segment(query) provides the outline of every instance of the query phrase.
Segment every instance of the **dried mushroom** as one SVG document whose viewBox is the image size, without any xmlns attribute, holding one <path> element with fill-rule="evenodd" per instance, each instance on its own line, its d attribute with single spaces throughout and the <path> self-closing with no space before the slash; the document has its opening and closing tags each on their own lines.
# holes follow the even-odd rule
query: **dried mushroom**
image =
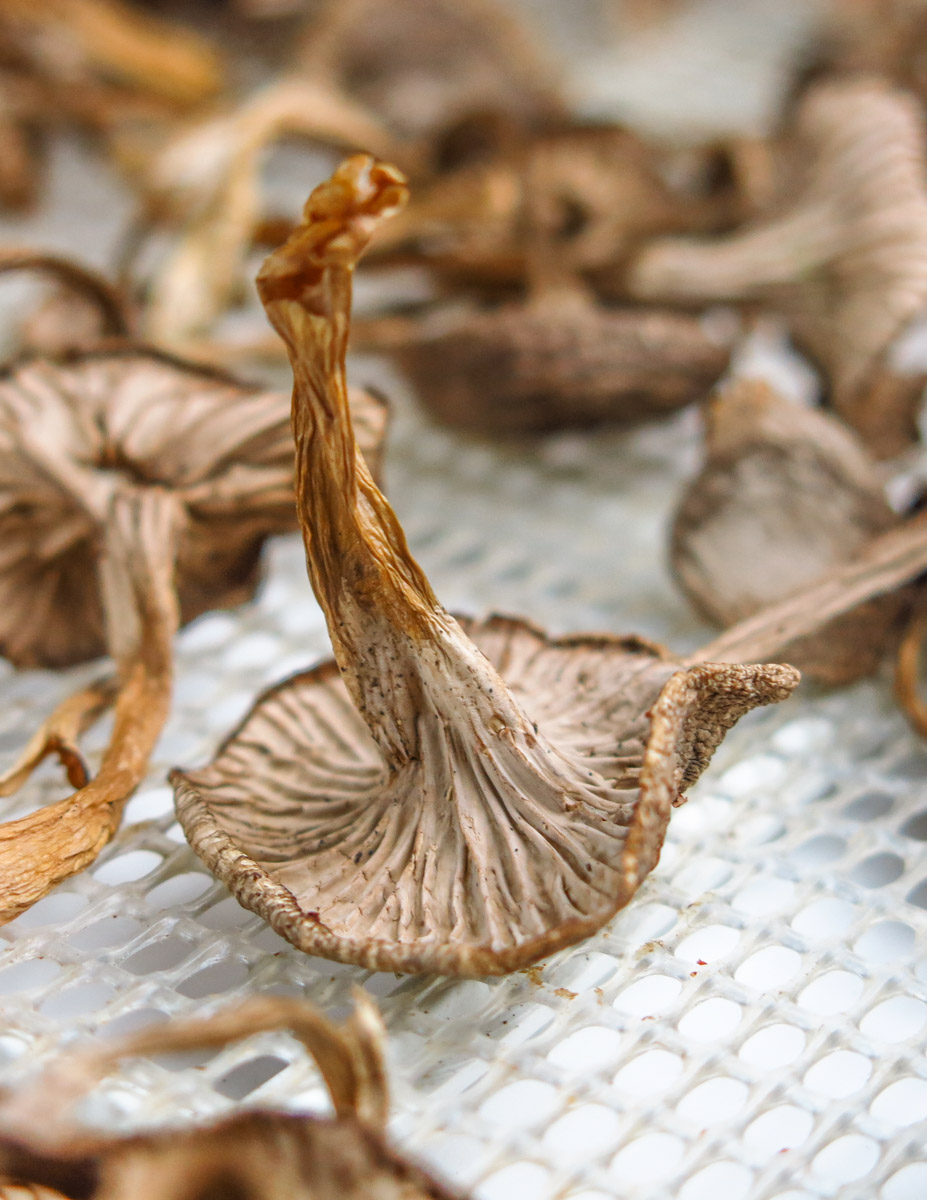
<svg viewBox="0 0 927 1200">
<path fill-rule="evenodd" d="M 565 109 L 556 72 L 531 28 L 519 20 L 502 0 L 395 0 L 387 6 L 372 0 L 325 0 L 309 28 L 300 56 L 303 70 L 313 79 L 326 78 L 379 113 L 401 137 L 427 137 L 447 124 L 474 111 L 502 111 L 528 126 L 564 119 Z"/>
<path fill-rule="evenodd" d="M 706 464 L 685 491 L 674 519 L 670 559 L 676 576 L 692 603 L 712 621 L 727 627 L 811 583 L 830 567 L 850 560 L 871 538 L 900 522 L 887 502 L 873 463 L 853 433 L 834 417 L 793 404 L 760 381 L 740 380 L 727 387 L 707 405 Z M 781 653 L 806 674 L 832 684 L 843 684 L 876 670 L 886 651 L 888 642 L 908 603 L 907 594 L 899 592 L 869 602 L 831 622 L 810 639 L 782 648 Z"/>
<path fill-rule="evenodd" d="M 376 225 L 404 202 L 404 179 L 392 168 L 361 157 L 349 160 L 308 198 L 301 228 L 265 262 L 257 283 L 270 320 L 288 347 L 294 374 L 293 411 L 297 464 L 297 501 L 313 589 L 326 615 L 336 660 L 288 680 L 264 695 L 206 770 L 173 773 L 178 815 L 192 847 L 238 898 L 302 950 L 378 970 L 469 975 L 501 973 L 526 965 L 597 930 L 627 901 L 657 861 L 671 807 L 698 777 L 729 727 L 750 708 L 786 698 L 798 680 L 792 667 L 700 665 L 686 671 L 663 649 L 634 637 L 582 636 L 552 639 L 517 618 L 457 621 L 442 608 L 408 550 L 402 530 L 356 450 L 343 382 L 353 269 Z"/>
<path fill-rule="evenodd" d="M 131 272 L 133 262 L 151 234 L 166 230 L 174 234 L 170 249 L 158 263 L 148 284 L 145 311 L 145 333 L 159 344 L 182 350 L 210 331 L 217 319 L 244 294 L 246 258 L 266 213 L 261 188 L 261 165 L 270 145 L 288 136 L 387 154 L 394 150 L 393 138 L 379 121 L 362 106 L 320 84 L 285 76 L 264 87 L 230 112 L 208 118 L 177 135 L 147 164 L 145 193 L 137 223 L 136 237 L 130 240 L 125 270 Z"/>
<path fill-rule="evenodd" d="M 0 7 L 0 206 L 21 207 L 35 200 L 38 186 L 38 167 L 35 154 L 37 138 L 67 122 L 107 137 L 133 118 L 164 118 L 211 98 L 222 84 L 222 69 L 214 51 L 194 35 L 117 0 L 5 0 Z"/>
<path fill-rule="evenodd" d="M 0 795 L 15 791 L 44 757 L 56 752 L 76 793 L 0 828 L 0 920 L 10 920 L 63 879 L 88 866 L 117 830 L 124 803 L 141 780 L 169 708 L 173 635 L 178 625 L 211 608 L 242 603 L 256 586 L 262 542 L 269 534 L 294 527 L 293 457 L 287 397 L 258 390 L 217 371 L 203 369 L 126 341 L 54 358 L 23 356 L 0 371 L 0 652 L 17 666 L 63 667 L 110 653 L 117 674 L 72 696 L 48 719 L 0 782 Z M 75 742 L 83 727 L 114 703 L 115 725 L 96 778 L 90 776 Z M 352 399 L 371 450 L 378 447 L 385 421 L 381 403 L 360 393 Z"/>
<path fill-rule="evenodd" d="M 359 348 L 386 350 L 407 374 L 420 400 L 437 418 L 457 428 L 496 436 L 545 432 L 606 422 L 630 424 L 664 416 L 701 398 L 727 369 L 731 348 L 717 340 L 698 317 L 665 309 L 613 309 L 580 296 L 557 293 L 493 307 L 455 306 L 431 311 L 418 318 L 393 318 L 361 324 L 355 343 Z"/>
<path fill-rule="evenodd" d="M 372 1001 L 357 990 L 353 1015 L 339 1028 L 306 1002 L 274 997 L 254 999 L 203 1020 L 177 1020 L 110 1043 L 67 1054 L 28 1087 L 0 1095 L 0 1178 L 0 1194 L 14 1200 L 16 1186 L 28 1188 L 41 1200 L 45 1188 L 71 1200 L 187 1200 L 191 1197 L 246 1197 L 252 1200 L 452 1200 L 457 1195 L 392 1150 L 385 1137 L 388 1102 L 381 1019 Z M 335 1115 L 328 1117 L 254 1109 L 201 1126 L 184 1126 L 122 1136 L 104 1135 L 76 1123 L 67 1111 L 123 1059 L 225 1045 L 260 1032 L 288 1031 L 303 1043 L 319 1067 L 332 1101 Z"/>
<path fill-rule="evenodd" d="M 915 414 L 924 388 L 924 375 L 904 376 L 891 369 L 891 344 L 927 302 L 927 199 L 922 114 L 915 98 L 877 81 L 826 82 L 811 88 L 799 106 L 793 138 L 784 149 L 779 203 L 765 219 L 720 240 L 666 239 L 647 247 L 630 269 L 629 286 L 633 294 L 649 300 L 696 302 L 762 300 L 777 306 L 786 317 L 795 340 L 819 362 L 828 377 L 834 406 L 863 436 L 871 453 L 886 457 L 916 439 Z"/>
<path fill-rule="evenodd" d="M 712 183 L 714 153 L 684 155 L 662 148 L 619 126 L 586 126 L 571 124 L 557 130 L 505 138 L 493 154 L 441 173 L 426 184 L 394 222 L 380 230 L 371 247 L 371 259 L 424 261 L 445 279 L 488 285 L 522 283 L 527 275 L 529 247 L 525 238 L 525 224 L 541 219 L 563 265 L 586 274 L 609 293 L 622 291 L 612 281 L 623 278 L 629 259 L 647 240 L 668 233 L 717 231 L 731 222 L 732 188 Z"/>
</svg>

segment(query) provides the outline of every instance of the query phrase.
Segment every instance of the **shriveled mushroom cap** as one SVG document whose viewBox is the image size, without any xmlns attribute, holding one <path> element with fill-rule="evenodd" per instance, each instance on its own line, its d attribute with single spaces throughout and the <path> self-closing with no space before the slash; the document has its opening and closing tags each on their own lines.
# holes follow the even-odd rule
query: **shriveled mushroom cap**
<svg viewBox="0 0 927 1200">
<path fill-rule="evenodd" d="M 175 492 L 186 514 L 179 541 L 175 580 L 184 622 L 209 609 L 242 603 L 254 590 L 261 547 L 268 533 L 294 528 L 293 458 L 288 397 L 248 387 L 217 371 L 204 370 L 153 351 L 129 348 L 75 354 L 57 361 L 31 357 L 9 366 L 0 377 L 0 654 L 19 665 L 65 666 L 101 655 L 107 650 L 96 565 L 100 548 L 100 516 L 106 495 L 121 482 Z M 359 427 L 367 431 L 369 450 L 378 446 L 386 417 L 379 402 L 358 392 Z"/>
<path fill-rule="evenodd" d="M 799 108 L 778 203 L 766 219 L 725 238 L 708 241 L 665 239 L 649 245 L 631 267 L 629 286 L 633 294 L 648 299 L 692 301 L 764 299 L 773 303 L 786 315 L 795 338 L 822 364 L 831 379 L 835 405 L 859 427 L 878 432 L 878 419 L 859 412 L 869 392 L 882 386 L 878 377 L 892 341 L 927 304 L 927 183 L 922 112 L 914 97 L 875 79 L 820 83 L 809 91 Z M 914 387 L 908 407 L 918 398 L 922 385 Z"/>
<path fill-rule="evenodd" d="M 795 405 L 761 381 L 743 379 L 731 384 L 707 405 L 706 463 L 685 491 L 674 518 L 670 557 L 677 579 L 696 607 L 713 621 L 725 627 L 752 615 L 763 607 L 800 591 L 830 568 L 849 561 L 874 537 L 900 522 L 888 504 L 874 465 L 856 436 L 834 416 Z M 832 684 L 845 683 L 876 670 L 906 603 L 904 591 L 869 600 L 827 624 L 816 633 L 783 647 L 782 654 L 810 675 Z"/>
<path fill-rule="evenodd" d="M 298 502 L 312 584 L 326 615 L 337 659 L 268 692 L 206 770 L 173 774 L 179 818 L 194 849 L 239 898 L 305 951 L 377 969 L 469 975 L 510 971 L 590 934 L 627 901 L 658 858 L 671 808 L 702 771 L 727 729 L 751 707 L 786 698 L 798 681 L 791 667 L 699 665 L 686 670 L 659 648 L 634 638 L 578 637 L 554 640 L 516 619 L 458 622 L 440 605 L 407 547 L 400 525 L 357 454 L 345 399 L 344 358 L 349 323 L 351 271 L 378 221 L 404 200 L 404 181 L 395 169 L 358 157 L 347 162 L 308 198 L 303 225 L 265 264 L 257 282 L 269 317 L 287 345 L 293 367 Z"/>
<path fill-rule="evenodd" d="M 45 1187 L 73 1200 L 188 1200 L 192 1197 L 234 1196 L 247 1200 L 455 1200 L 451 1192 L 393 1150 L 384 1138 L 388 1102 L 379 1013 L 364 993 L 357 992 L 355 1013 L 339 1028 L 305 1002 L 269 997 L 252 1000 L 203 1020 L 175 1021 L 118 1041 L 65 1055 L 34 1083 L 17 1093 L 0 1094 L 0 1175 L 23 1184 L 40 1198 Z M 332 1118 L 264 1111 L 243 1112 L 202 1127 L 182 1127 L 129 1136 L 97 1135 L 75 1124 L 68 1108 L 123 1058 L 225 1044 L 267 1030 L 288 1030 L 302 1041 L 318 1063 L 336 1110 Z M 0 1195 L 8 1195 L 0 1181 Z"/>
<path fill-rule="evenodd" d="M 406 323 L 405 340 L 395 328 L 395 359 L 409 376 L 420 400 L 439 418 L 456 427 L 494 435 L 540 432 L 604 422 L 630 424 L 662 416 L 699 399 L 711 388 L 729 364 L 730 349 L 711 337 L 698 317 L 660 309 L 611 309 L 598 305 L 570 302 L 437 312 L 418 323 Z"/>
</svg>

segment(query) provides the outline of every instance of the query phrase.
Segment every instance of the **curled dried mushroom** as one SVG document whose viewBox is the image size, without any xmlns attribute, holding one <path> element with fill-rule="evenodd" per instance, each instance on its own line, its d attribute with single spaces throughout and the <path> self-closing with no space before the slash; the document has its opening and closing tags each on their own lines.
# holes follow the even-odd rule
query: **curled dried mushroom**
<svg viewBox="0 0 927 1200">
<path fill-rule="evenodd" d="M 27 1187 L 39 1198 L 47 1188 L 71 1200 L 187 1200 L 191 1197 L 233 1196 L 259 1200 L 453 1200 L 457 1195 L 391 1149 L 385 1137 L 388 1102 L 381 1019 L 372 1001 L 358 989 L 352 1016 L 339 1028 L 306 1002 L 274 997 L 257 998 L 203 1020 L 178 1020 L 85 1050 L 67 1053 L 27 1088 L 0 1094 L 0 1194 L 14 1199 L 13 1187 Z M 321 1071 L 335 1110 L 331 1118 L 255 1109 L 200 1126 L 161 1129 L 131 1135 L 107 1136 L 75 1123 L 68 1110 L 125 1058 L 223 1046 L 259 1032 L 287 1031 L 304 1044 Z"/>
<path fill-rule="evenodd" d="M 684 493 L 672 525 L 671 560 L 676 577 L 695 606 L 712 621 L 727 627 L 814 581 L 830 567 L 849 560 L 872 538 L 900 522 L 887 502 L 873 463 L 853 433 L 833 416 L 792 404 L 761 381 L 739 380 L 728 386 L 707 405 L 706 462 Z M 873 599 L 834 620 L 811 637 L 782 648 L 780 652 L 806 674 L 832 684 L 844 684 L 876 670 L 910 599 L 904 591 Z"/>
<path fill-rule="evenodd" d="M 879 81 L 857 80 L 816 84 L 803 99 L 797 113 L 793 139 L 784 147 L 779 202 L 766 218 L 720 240 L 664 239 L 649 245 L 630 268 L 629 287 L 633 294 L 649 300 L 694 302 L 764 300 L 783 311 L 796 341 L 825 369 L 836 410 L 862 434 L 871 453 L 887 457 L 917 439 L 915 415 L 924 388 L 924 375 L 905 376 L 893 370 L 889 355 L 894 340 L 927 305 L 927 190 L 922 115 L 916 99 Z"/>
<path fill-rule="evenodd" d="M 292 360 L 298 507 L 313 588 L 326 616 L 336 659 L 267 692 L 207 769 L 173 773 L 179 818 L 194 850 L 243 902 L 304 951 L 377 969 L 471 975 L 511 971 L 594 932 L 628 901 L 658 858 L 671 808 L 703 770 L 728 728 L 750 708 L 786 698 L 798 680 L 792 667 L 701 664 L 685 670 L 662 648 L 634 637 L 582 636 L 552 639 L 517 618 L 456 621 L 439 603 L 407 547 L 401 527 L 356 450 L 343 382 L 353 269 L 376 225 L 404 202 L 404 180 L 392 167 L 355 157 L 310 195 L 300 229 L 267 260 L 257 280 L 262 301 Z"/>
<path fill-rule="evenodd" d="M 167 714 L 171 689 L 172 637 L 178 625 L 212 608 L 239 604 L 251 596 L 257 581 L 261 546 L 267 535 L 294 527 L 293 456 L 287 399 L 124 340 L 111 345 L 52 358 L 25 355 L 0 371 L 0 653 L 18 666 L 63 667 L 109 653 L 116 662 L 115 678 L 98 681 L 65 702 L 36 733 L 15 765 L 0 779 L 0 795 L 15 791 L 44 757 L 56 752 L 76 793 L 0 828 L 0 920 L 10 920 L 63 879 L 88 866 L 117 829 L 124 803 L 141 780 Z M 82 729 L 110 705 L 115 704 L 114 728 L 97 776 L 92 779 L 75 742 Z M 379 401 L 358 394 L 355 402 L 373 448 L 379 444 L 385 418 Z"/>
</svg>

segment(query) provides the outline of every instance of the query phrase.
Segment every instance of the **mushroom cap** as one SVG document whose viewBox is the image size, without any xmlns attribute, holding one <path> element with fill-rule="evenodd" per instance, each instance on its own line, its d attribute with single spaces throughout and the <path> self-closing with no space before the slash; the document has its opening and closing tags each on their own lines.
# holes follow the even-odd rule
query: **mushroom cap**
<svg viewBox="0 0 927 1200">
<path fill-rule="evenodd" d="M 677 579 L 696 609 L 725 628 L 800 590 L 834 566 L 849 561 L 872 538 L 898 524 L 899 519 L 889 505 L 872 462 L 854 433 L 833 416 L 791 403 L 760 380 L 737 380 L 709 403 L 707 414 L 707 461 L 685 490 L 675 516 L 671 539 L 671 562 Z M 781 655 L 811 676 L 833 684 L 845 683 L 876 670 L 906 600 L 898 591 L 867 601 L 824 625 L 818 632 L 782 648 Z"/>
<path fill-rule="evenodd" d="M 169 489 L 181 498 L 185 515 L 176 564 L 176 584 L 184 622 L 211 608 L 233 606 L 249 598 L 256 586 L 261 548 L 266 535 L 296 528 L 289 396 L 247 386 L 217 371 L 200 368 L 149 349 L 127 347 L 74 354 L 55 361 L 31 356 L 11 364 L 0 375 L 0 654 L 20 666 L 62 667 L 105 654 L 107 646 L 97 570 L 105 497 L 122 484 Z M 379 443 L 385 419 L 381 403 L 367 398 L 358 428 L 368 446 Z"/>
<path fill-rule="evenodd" d="M 611 310 L 589 303 L 557 303 L 552 300 L 538 305 L 509 305 L 495 310 L 455 312 L 451 321 L 438 314 L 395 353 L 425 405 L 449 425 L 494 434 L 541 432 L 607 421 L 630 424 L 668 414 L 702 397 L 727 367 L 731 350 L 712 339 L 696 316 L 660 310 Z"/>
<path fill-rule="evenodd" d="M 391 1150 L 378 1134 L 351 1116 L 332 1119 L 261 1111 L 235 1115 L 206 1127 L 160 1130 L 151 1134 L 117 1138 L 79 1138 L 54 1149 L 38 1148 L 0 1137 L 0 1171 L 39 1186 L 51 1187 L 70 1200 L 104 1197 L 108 1200 L 181 1200 L 193 1196 L 233 1196 L 248 1200 L 454 1200 L 457 1195 Z"/>
<path fill-rule="evenodd" d="M 791 667 L 704 664 L 684 671 L 660 647 L 636 638 L 585 636 L 552 639 L 519 619 L 495 616 L 483 622 L 461 621 L 464 631 L 499 673 L 538 733 L 555 744 L 565 779 L 607 781 L 607 787 L 581 794 L 567 783 L 555 799 L 532 790 L 532 764 L 523 759 L 522 777 L 495 777 L 488 743 L 471 751 L 453 742 L 454 729 L 434 729 L 430 771 L 417 759 L 391 772 L 332 661 L 294 677 L 265 693 L 208 768 L 173 774 L 179 819 L 194 850 L 240 901 L 303 951 L 380 970 L 475 975 L 509 972 L 593 933 L 627 902 L 658 859 L 671 808 L 698 777 L 727 730 L 750 708 L 786 698 L 798 681 Z M 454 770 L 439 782 L 442 735 Z"/>
</svg>

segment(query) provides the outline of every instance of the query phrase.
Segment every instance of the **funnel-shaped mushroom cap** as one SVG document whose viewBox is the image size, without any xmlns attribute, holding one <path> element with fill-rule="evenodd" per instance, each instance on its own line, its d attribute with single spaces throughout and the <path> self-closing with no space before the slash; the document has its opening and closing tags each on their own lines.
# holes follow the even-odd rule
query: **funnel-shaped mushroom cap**
<svg viewBox="0 0 927 1200">
<path fill-rule="evenodd" d="M 913 97 L 875 80 L 823 83 L 810 90 L 798 112 L 791 158 L 777 211 L 766 220 L 733 235 L 709 241 L 667 239 L 650 245 L 631 268 L 630 291 L 642 298 L 687 301 L 769 299 L 786 314 L 794 335 L 829 372 L 838 406 L 852 408 L 896 336 L 927 303 L 927 189 L 921 108 Z"/>
<path fill-rule="evenodd" d="M 128 348 L 79 354 L 58 362 L 35 357 L 16 363 L 0 375 L 0 651 L 18 665 L 62 666 L 99 656 L 108 650 L 96 564 L 108 498 L 122 487 L 161 490 L 175 494 L 185 515 L 178 542 L 175 581 L 184 622 L 209 609 L 243 603 L 255 588 L 260 550 L 266 535 L 294 527 L 292 440 L 288 397 L 247 387 L 230 378 L 152 352 Z M 378 447 L 385 420 L 382 404 L 358 392 L 356 402 L 369 450 Z"/>
<path fill-rule="evenodd" d="M 899 519 L 888 504 L 873 464 L 855 435 L 835 417 L 791 403 L 763 382 L 745 379 L 734 382 L 707 405 L 706 463 L 684 493 L 674 520 L 671 548 L 672 566 L 681 585 L 698 609 L 721 626 L 729 626 L 804 588 L 832 567 L 848 561 L 875 536 L 898 524 Z M 865 602 L 782 651 L 805 672 L 832 684 L 845 683 L 875 670 L 883 656 L 891 630 L 906 602 L 899 592 Z"/>
<path fill-rule="evenodd" d="M 0 1176 L 15 1179 L 41 1200 L 46 1187 L 72 1200 L 189 1200 L 193 1197 L 239 1197 L 243 1200 L 455 1200 L 455 1195 L 391 1148 L 384 1138 L 388 1101 L 380 1017 L 371 1000 L 358 990 L 355 1013 L 339 1028 L 305 1002 L 269 997 L 252 1000 L 203 1020 L 174 1021 L 111 1043 L 64 1055 L 37 1081 L 17 1092 L 0 1093 Z M 107 1136 L 76 1125 L 68 1109 L 124 1058 L 225 1045 L 260 1032 L 280 1030 L 294 1034 L 315 1059 L 333 1101 L 334 1117 L 259 1111 L 237 1114 L 202 1127 L 185 1127 L 125 1136 Z"/>
<path fill-rule="evenodd" d="M 798 680 L 791 667 L 700 665 L 684 671 L 661 649 L 633 638 L 582 636 L 553 640 L 517 619 L 459 622 L 442 608 L 408 549 L 394 514 L 357 455 L 345 398 L 344 353 L 349 324 L 351 271 L 378 221 L 403 201 L 405 184 L 395 170 L 359 157 L 348 161 L 308 199 L 303 226 L 265 262 L 258 284 L 269 317 L 287 344 L 293 367 L 298 502 L 311 580 L 328 622 L 337 660 L 267 692 L 208 769 L 174 775 L 179 816 L 194 849 L 239 898 L 305 951 L 378 969 L 455 974 L 497 973 L 517 968 L 595 931 L 626 903 L 658 858 L 671 808 L 702 771 L 727 729 L 751 707 L 786 698 Z"/>
</svg>

